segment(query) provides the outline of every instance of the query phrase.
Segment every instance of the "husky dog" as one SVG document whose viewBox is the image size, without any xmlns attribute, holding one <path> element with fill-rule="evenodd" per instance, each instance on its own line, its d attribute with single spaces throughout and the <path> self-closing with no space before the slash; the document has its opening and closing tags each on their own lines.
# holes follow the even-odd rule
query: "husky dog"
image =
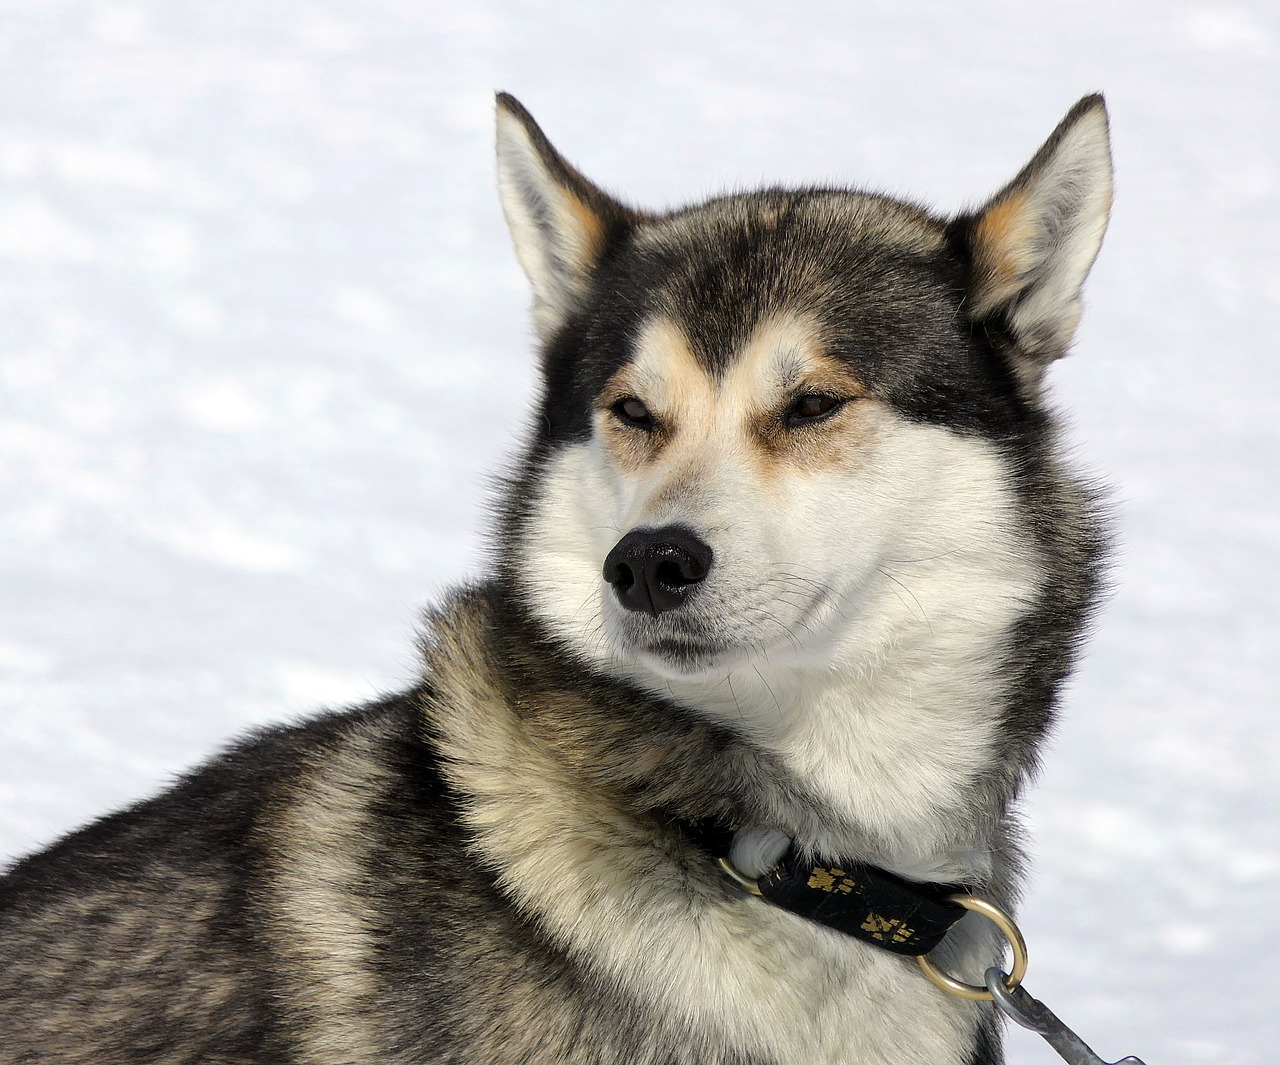
<svg viewBox="0 0 1280 1065">
<path fill-rule="evenodd" d="M 1001 1059 L 991 1005 L 945 995 L 906 959 L 746 894 L 725 877 L 687 827 L 701 823 L 737 828 L 730 859 L 746 878 L 766 873 L 784 851 L 831 863 L 865 863 L 912 881 L 958 885 L 1010 907 L 1020 864 L 1011 807 L 1028 777 L 1096 596 L 1103 539 L 1095 494 L 1065 463 L 1043 391 L 1046 368 L 1069 348 L 1109 212 L 1112 170 L 1102 97 L 1081 99 L 1023 170 L 981 209 L 949 219 L 886 196 L 838 188 L 764 189 L 665 213 L 644 213 L 607 196 L 563 159 L 516 99 L 498 96 L 497 155 L 502 204 L 531 289 L 544 388 L 526 450 L 505 486 L 492 576 L 447 598 L 427 619 L 420 684 L 395 698 L 249 737 L 156 797 L 99 821 L 14 866 L 0 883 L 0 1061 L 80 1063 L 591 1063 L 695 1065 L 991 1065 Z M 999 960 L 999 939 L 981 919 L 965 919 L 932 958 L 968 982 Z"/>
</svg>

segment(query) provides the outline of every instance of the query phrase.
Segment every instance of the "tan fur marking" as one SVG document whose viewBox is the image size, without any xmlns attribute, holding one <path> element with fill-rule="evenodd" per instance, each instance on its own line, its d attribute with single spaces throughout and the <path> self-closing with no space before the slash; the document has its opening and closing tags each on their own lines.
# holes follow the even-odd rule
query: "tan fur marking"
<svg viewBox="0 0 1280 1065">
<path fill-rule="evenodd" d="M 859 416 L 858 403 L 868 394 L 865 385 L 848 365 L 822 352 L 814 330 L 804 344 L 795 348 L 803 355 L 799 373 L 779 402 L 757 408 L 749 421 L 749 433 L 755 446 L 749 450 L 755 461 L 755 469 L 765 479 L 776 477 L 789 468 L 811 471 L 845 466 L 866 443 L 862 430 L 867 419 Z M 791 428 L 785 424 L 786 413 L 794 399 L 808 391 L 845 399 L 846 404 L 822 421 L 809 427 Z"/>
<path fill-rule="evenodd" d="M 722 399 L 745 413 L 744 436 L 754 472 L 769 482 L 788 470 L 812 471 L 845 466 L 866 443 L 862 430 L 866 419 L 859 416 L 858 402 L 868 391 L 856 373 L 846 364 L 824 353 L 819 324 L 803 316 L 783 315 L 763 323 L 751 336 L 740 359 L 725 380 Z M 842 409 L 809 428 L 793 429 L 785 425 L 786 411 L 796 397 L 807 392 L 818 392 L 849 400 Z"/>
<path fill-rule="evenodd" d="M 846 364 L 828 355 L 819 353 L 812 356 L 812 367 L 805 372 L 804 388 L 854 398 L 863 398 L 868 394 L 868 390 L 858 375 Z"/>
<path fill-rule="evenodd" d="M 605 228 L 599 216 L 580 198 L 566 191 L 563 198 L 564 205 L 573 217 L 581 237 L 581 246 L 574 266 L 580 274 L 584 275 L 594 268 L 604 244 L 605 236 Z"/>
<path fill-rule="evenodd" d="M 658 520 L 690 496 L 716 463 L 748 463 L 754 475 L 769 483 L 788 470 L 815 471 L 848 466 L 867 445 L 872 421 L 859 409 L 868 389 L 848 365 L 824 353 L 819 324 L 801 315 L 780 315 L 759 324 L 721 380 L 715 381 L 694 355 L 685 333 L 669 319 L 655 319 L 642 332 L 633 361 L 620 369 L 604 386 L 597 403 L 596 429 L 615 465 L 625 473 L 653 477 L 642 513 Z M 808 428 L 792 429 L 785 425 L 786 410 L 798 395 L 813 391 L 849 401 L 827 419 Z M 649 433 L 626 425 L 612 413 L 612 406 L 625 397 L 636 397 L 648 407 L 659 428 Z"/>
<path fill-rule="evenodd" d="M 349 749 L 333 752 L 327 764 L 303 776 L 296 786 L 297 801 L 281 810 L 277 832 L 280 845 L 275 849 L 271 924 L 277 950 L 290 963 L 281 970 L 291 974 L 295 999 L 303 1016 L 324 1017 L 323 1025 L 303 1026 L 308 1038 L 299 1048 L 300 1061 L 317 1064 L 340 1060 L 354 1065 L 385 1061 L 378 1050 L 377 985 L 368 967 L 373 953 L 371 932 L 366 926 L 359 885 L 362 874 L 356 863 L 372 830 L 368 807 L 385 788 L 384 771 L 367 752 L 372 737 L 352 736 Z"/>
<path fill-rule="evenodd" d="M 683 331 L 668 319 L 657 319 L 648 325 L 637 342 L 637 358 L 621 368 L 604 386 L 597 403 L 596 423 L 598 431 L 619 468 L 634 473 L 656 459 L 684 427 L 695 421 L 697 411 L 707 409 L 714 396 L 714 384 L 695 356 Z M 625 397 L 635 397 L 645 404 L 659 427 L 650 434 L 625 425 L 612 412 L 613 405 Z"/>
<path fill-rule="evenodd" d="M 654 433 L 648 433 L 626 425 L 611 412 L 610 405 L 600 408 L 595 415 L 597 430 L 616 466 L 624 472 L 637 473 L 649 462 L 666 441 L 666 435 L 661 429 Z"/>
<path fill-rule="evenodd" d="M 677 415 L 687 415 L 691 408 L 710 399 L 714 390 L 714 385 L 708 373 L 698 360 L 684 331 L 673 321 L 663 318 L 652 321 L 642 334 L 638 347 L 641 354 L 636 367 L 652 381 L 660 381 L 660 405 L 674 410 Z"/>
<path fill-rule="evenodd" d="M 989 208 L 974 227 L 974 245 L 984 274 L 981 304 L 983 309 L 996 305 L 1014 293 L 1021 285 L 1023 276 L 1030 263 L 1030 247 L 1036 236 L 1036 226 L 1027 191 L 1017 191 Z"/>
</svg>

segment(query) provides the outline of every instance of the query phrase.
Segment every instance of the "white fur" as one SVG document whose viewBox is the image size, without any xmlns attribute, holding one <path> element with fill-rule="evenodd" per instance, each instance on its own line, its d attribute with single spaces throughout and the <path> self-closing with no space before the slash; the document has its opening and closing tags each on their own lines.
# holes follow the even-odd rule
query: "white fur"
<svg viewBox="0 0 1280 1065">
<path fill-rule="evenodd" d="M 778 829 L 767 826 L 750 825 L 738 830 L 734 835 L 728 858 L 736 870 L 748 878 L 759 879 L 775 868 L 784 856 L 792 843 L 791 837 Z"/>
<path fill-rule="evenodd" d="M 582 294 L 586 276 L 598 250 L 586 214 L 575 201 L 574 194 L 553 178 L 521 120 L 500 105 L 497 114 L 497 173 L 502 205 L 518 258 L 530 282 L 533 294 L 533 319 L 540 338 L 546 339 L 558 328 Z"/>
</svg>

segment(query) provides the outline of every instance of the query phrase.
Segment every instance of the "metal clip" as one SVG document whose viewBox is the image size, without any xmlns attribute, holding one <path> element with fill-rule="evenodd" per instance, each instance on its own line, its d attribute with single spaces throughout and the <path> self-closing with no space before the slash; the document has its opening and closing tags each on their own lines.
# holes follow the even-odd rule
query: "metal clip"
<svg viewBox="0 0 1280 1065">
<path fill-rule="evenodd" d="M 1009 977 L 997 967 L 990 967 L 985 974 L 985 983 L 997 1007 L 1019 1025 L 1041 1035 L 1058 1054 L 1070 1065 L 1108 1065 L 1087 1044 L 1056 1017 L 1043 1003 L 1029 995 L 1022 986 L 1011 988 L 1007 986 Z M 1129 1055 L 1112 1065 L 1145 1065 L 1137 1058 Z"/>
</svg>

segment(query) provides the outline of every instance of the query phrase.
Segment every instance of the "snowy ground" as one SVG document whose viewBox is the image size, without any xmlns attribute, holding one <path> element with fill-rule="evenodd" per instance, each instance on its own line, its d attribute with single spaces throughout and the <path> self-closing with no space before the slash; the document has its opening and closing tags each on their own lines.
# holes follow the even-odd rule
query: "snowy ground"
<svg viewBox="0 0 1280 1065">
<path fill-rule="evenodd" d="M 1030 809 L 1037 860 L 1023 918 L 1034 956 L 1028 983 L 1109 1058 L 1137 1052 L 1151 1064 L 1275 1061 L 1280 719 L 1268 696 L 1280 687 L 1280 450 L 1280 201 L 1280 22 L 1271 3 L 851 4 L 698 3 L 636 5 L 497 3 L 299 0 L 80 2 L 6 0 L 0 11 L 0 858 L 21 854 L 97 813 L 150 792 L 243 727 L 397 687 L 412 673 L 414 612 L 440 588 L 480 567 L 486 479 L 519 437 L 532 381 L 525 293 L 491 185 L 491 91 L 515 91 L 588 175 L 652 206 L 759 181 L 856 181 L 959 208 L 1009 178 L 1078 95 L 1104 88 L 1112 110 L 1119 198 L 1075 357 L 1053 371 L 1084 461 L 1113 484 L 1121 541 L 1113 601 L 1100 623 Z M 1014 1063 L 1056 1061 L 1033 1035 L 1009 1034 Z"/>
</svg>

